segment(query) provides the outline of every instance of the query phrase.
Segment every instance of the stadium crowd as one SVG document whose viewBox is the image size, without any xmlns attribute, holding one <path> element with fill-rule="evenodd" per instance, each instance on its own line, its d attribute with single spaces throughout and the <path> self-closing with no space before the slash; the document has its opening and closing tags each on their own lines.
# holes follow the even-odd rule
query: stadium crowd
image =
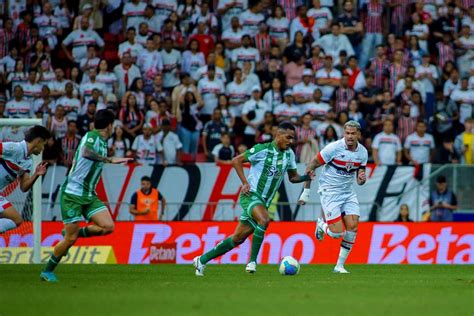
<svg viewBox="0 0 474 316">
<path fill-rule="evenodd" d="M 8 118 L 41 118 L 54 135 L 44 155 L 48 161 L 70 165 L 81 136 L 93 127 L 94 112 L 108 107 L 117 117 L 113 138 L 109 140 L 110 156 L 135 156 L 140 163 L 163 165 L 195 161 L 213 161 L 228 163 L 234 155 L 257 143 L 272 140 L 277 123 L 288 119 L 298 126 L 295 147 L 298 160 L 305 162 L 327 144 L 341 137 L 343 123 L 356 119 L 362 126 L 362 143 L 369 149 L 370 160 L 378 164 L 461 163 L 474 164 L 474 0 L 362 0 L 358 2 L 326 0 L 215 0 L 211 2 L 204 0 L 80 0 L 8 0 L 0 5 L 0 12 L 3 16 L 0 32 L 0 116 Z M 16 128 L 4 128 L 2 138 L 12 140 L 23 137 Z"/>
</svg>

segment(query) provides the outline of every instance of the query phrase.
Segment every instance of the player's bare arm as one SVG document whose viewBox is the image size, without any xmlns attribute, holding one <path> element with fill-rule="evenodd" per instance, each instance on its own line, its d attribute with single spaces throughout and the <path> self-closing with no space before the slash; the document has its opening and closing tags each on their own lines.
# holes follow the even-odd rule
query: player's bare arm
<svg viewBox="0 0 474 316">
<path fill-rule="evenodd" d="M 242 183 L 242 188 L 241 190 L 242 194 L 247 194 L 250 190 L 250 186 L 245 176 L 244 172 L 243 165 L 247 160 L 244 154 L 241 154 L 238 156 L 232 159 L 232 165 L 236 171 L 238 176 L 240 179 Z"/>
<path fill-rule="evenodd" d="M 357 174 L 357 181 L 358 185 L 364 185 L 366 182 L 366 174 L 365 167 L 362 167 L 358 169 Z"/>
<path fill-rule="evenodd" d="M 25 173 L 21 176 L 20 181 L 20 189 L 24 192 L 26 192 L 31 189 L 36 180 L 41 176 L 45 175 L 47 170 L 47 167 L 48 163 L 46 162 L 41 162 L 36 168 L 35 172 L 30 177 L 29 173 Z"/>
<path fill-rule="evenodd" d="M 304 187 L 303 191 L 299 198 L 298 203 L 300 205 L 304 205 L 309 200 L 311 181 L 314 177 L 314 170 L 323 165 L 318 157 L 319 156 L 315 156 L 307 165 L 305 172 L 306 175 L 310 177 L 310 180 L 305 180 Z"/>
<path fill-rule="evenodd" d="M 312 171 L 310 173 L 303 175 L 299 175 L 296 170 L 288 170 L 289 181 L 292 183 L 299 183 L 309 181 L 309 182 L 313 179 L 313 175 L 314 175 Z"/>
<path fill-rule="evenodd" d="M 96 152 L 85 146 L 84 146 L 82 150 L 82 155 L 84 158 L 99 162 L 109 163 L 114 164 L 126 163 L 133 160 L 133 158 L 126 158 L 108 157 L 104 157 L 99 154 Z"/>
</svg>

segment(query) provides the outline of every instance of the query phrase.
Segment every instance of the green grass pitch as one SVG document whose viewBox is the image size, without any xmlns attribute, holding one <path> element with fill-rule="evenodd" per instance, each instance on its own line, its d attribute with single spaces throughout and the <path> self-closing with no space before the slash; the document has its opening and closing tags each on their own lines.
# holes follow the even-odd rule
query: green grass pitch
<svg viewBox="0 0 474 316">
<path fill-rule="evenodd" d="M 243 265 L 209 265 L 203 278 L 195 277 L 193 267 L 188 265 L 63 265 L 58 267 L 57 272 L 60 282 L 56 284 L 41 282 L 39 278 L 40 265 L 0 265 L 0 316 L 23 315 L 28 316 L 43 315 L 86 316 L 105 315 L 117 316 L 126 315 L 288 315 L 292 316 L 307 315 L 450 315 L 474 316 L 474 266 L 347 265 L 350 275 L 332 274 L 332 265 L 303 265 L 298 276 L 280 276 L 275 265 L 260 265 L 256 275 L 245 274 Z"/>
</svg>

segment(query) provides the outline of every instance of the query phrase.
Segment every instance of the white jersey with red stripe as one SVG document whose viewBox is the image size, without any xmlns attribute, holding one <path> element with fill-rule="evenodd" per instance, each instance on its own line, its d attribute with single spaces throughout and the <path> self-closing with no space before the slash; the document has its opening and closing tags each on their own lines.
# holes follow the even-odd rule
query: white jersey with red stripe
<svg viewBox="0 0 474 316">
<path fill-rule="evenodd" d="M 17 177 L 22 176 L 26 172 L 30 172 L 33 164 L 31 156 L 28 156 L 28 152 L 26 140 L 20 142 L 6 142 L 0 143 L 0 190 L 3 191 L 6 187 L 17 179 Z"/>
<path fill-rule="evenodd" d="M 326 146 L 318 155 L 317 157 L 321 164 L 325 164 L 325 165 L 319 178 L 319 187 L 318 192 L 323 192 L 331 194 L 336 193 L 339 195 L 353 194 L 355 192 L 353 187 L 354 177 L 354 173 L 358 170 L 366 166 L 368 158 L 368 153 L 365 147 L 359 143 L 354 151 L 349 150 L 347 146 L 344 138 L 343 138 Z"/>
</svg>

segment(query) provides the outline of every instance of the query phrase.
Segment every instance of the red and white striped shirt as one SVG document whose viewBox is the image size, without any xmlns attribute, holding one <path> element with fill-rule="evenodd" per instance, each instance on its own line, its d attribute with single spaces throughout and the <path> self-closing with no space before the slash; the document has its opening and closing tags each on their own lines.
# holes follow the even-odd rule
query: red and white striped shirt
<svg viewBox="0 0 474 316">
<path fill-rule="evenodd" d="M 71 166 L 76 151 L 79 145 L 81 138 L 80 136 L 76 135 L 70 139 L 67 135 L 60 139 L 61 147 L 63 151 L 64 155 L 64 162 L 66 166 Z"/>
<path fill-rule="evenodd" d="M 13 40 L 15 36 L 15 33 L 12 31 L 7 32 L 5 29 L 0 29 L 0 58 L 2 58 L 8 55 L 10 49 L 9 45 L 12 39 Z"/>
<path fill-rule="evenodd" d="M 365 32 L 368 33 L 382 33 L 383 6 L 382 4 L 377 1 L 376 2 L 372 1 L 367 4 L 367 14 L 365 24 Z"/>
<path fill-rule="evenodd" d="M 448 61 L 454 62 L 455 59 L 454 54 L 454 50 L 452 46 L 452 44 L 445 44 L 441 42 L 440 42 L 436 44 L 436 46 L 438 50 L 438 64 L 442 69 Z"/>
<path fill-rule="evenodd" d="M 312 139 L 316 137 L 316 131 L 312 128 L 297 127 L 296 130 L 296 141 L 298 141 L 306 139 Z M 304 144 L 299 144 L 296 149 L 296 157 L 299 159 Z"/>
<path fill-rule="evenodd" d="M 349 101 L 353 99 L 355 96 L 355 91 L 350 88 L 346 88 L 340 87 L 335 90 L 335 107 L 336 113 L 339 113 L 343 111 L 347 110 Z"/>
<path fill-rule="evenodd" d="M 257 33 L 255 37 L 256 48 L 261 52 L 269 52 L 272 44 L 272 40 L 269 34 L 265 34 Z"/>
<path fill-rule="evenodd" d="M 370 68 L 374 75 L 375 86 L 379 88 L 383 88 L 384 78 L 386 72 L 390 65 L 389 61 L 386 59 L 373 58 L 371 61 Z"/>
<path fill-rule="evenodd" d="M 391 95 L 393 95 L 395 90 L 396 85 L 399 78 L 400 77 L 405 75 L 407 68 L 403 65 L 401 65 L 391 64 L 388 69 L 389 77 L 389 88 Z"/>
<path fill-rule="evenodd" d="M 416 126 L 417 118 L 412 117 L 400 116 L 398 120 L 397 129 L 397 134 L 400 139 L 402 143 L 404 143 L 407 136 L 413 133 L 414 133 Z"/>
</svg>

